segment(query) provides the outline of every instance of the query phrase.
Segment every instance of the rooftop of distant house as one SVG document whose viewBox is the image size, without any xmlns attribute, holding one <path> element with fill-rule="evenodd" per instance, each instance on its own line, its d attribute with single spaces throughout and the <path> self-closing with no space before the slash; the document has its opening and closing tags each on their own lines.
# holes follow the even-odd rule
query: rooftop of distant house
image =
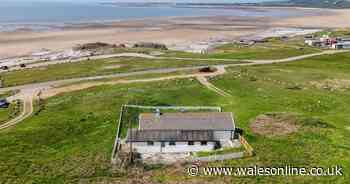
<svg viewBox="0 0 350 184">
<path fill-rule="evenodd" d="M 139 115 L 139 129 L 142 130 L 234 130 L 235 127 L 232 113 L 226 112 L 195 112 L 173 113 L 163 113 L 157 112 L 159 113 L 143 113 Z"/>
</svg>

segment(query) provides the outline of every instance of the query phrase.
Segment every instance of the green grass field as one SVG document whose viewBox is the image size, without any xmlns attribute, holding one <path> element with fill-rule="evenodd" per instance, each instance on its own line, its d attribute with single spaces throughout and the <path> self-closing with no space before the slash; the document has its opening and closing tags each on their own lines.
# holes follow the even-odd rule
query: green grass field
<svg viewBox="0 0 350 184">
<path fill-rule="evenodd" d="M 216 47 L 211 53 L 207 54 L 196 54 L 183 52 L 179 52 L 169 51 L 165 56 L 192 58 L 198 57 L 199 58 L 208 58 L 231 59 L 279 59 L 301 55 L 313 53 L 322 51 L 321 49 L 309 47 L 305 45 L 303 39 L 300 37 L 294 37 L 287 40 L 283 40 L 276 38 L 271 38 L 265 43 L 257 43 L 252 46 L 243 46 L 240 44 L 228 44 Z"/>
<path fill-rule="evenodd" d="M 326 30 L 315 33 L 316 38 L 317 37 L 320 37 L 324 35 L 328 35 L 332 37 L 349 37 L 350 35 L 350 30 L 348 29 L 337 29 L 335 30 Z"/>
<path fill-rule="evenodd" d="M 349 54 L 339 54 L 331 56 L 322 56 L 293 63 L 244 67 L 233 67 L 229 69 L 229 73 L 211 80 L 216 86 L 230 93 L 233 97 L 222 97 L 200 85 L 197 81 L 188 79 L 150 83 L 106 86 L 102 86 L 64 94 L 46 100 L 44 110 L 14 127 L 0 133 L 0 183 L 71 183 L 126 182 L 133 178 L 153 182 L 166 183 L 187 182 L 201 183 L 210 182 L 245 183 L 303 183 L 346 183 L 349 179 L 350 160 L 348 156 L 350 152 L 350 111 L 349 107 L 350 101 L 349 89 L 345 87 L 323 88 L 313 85 L 314 82 L 322 83 L 326 80 L 338 80 L 345 81 L 350 80 L 348 72 L 350 68 Z M 325 167 L 342 165 L 345 176 L 315 177 L 301 176 L 285 177 L 281 176 L 269 177 L 190 177 L 186 175 L 184 167 L 174 166 L 147 167 L 144 173 L 111 171 L 110 158 L 120 106 L 126 103 L 148 105 L 203 105 L 222 106 L 224 111 L 233 112 L 238 126 L 244 129 L 246 138 L 256 151 L 256 156 L 250 158 L 214 163 L 209 165 L 226 166 L 280 166 L 289 165 L 303 167 Z M 293 134 L 274 137 L 266 137 L 253 134 L 249 128 L 249 122 L 258 115 L 271 112 L 276 113 L 282 112 L 294 115 L 298 118 L 299 130 Z"/>
<path fill-rule="evenodd" d="M 191 66 L 197 66 L 213 64 L 241 63 L 238 61 L 212 61 L 161 59 L 155 60 L 140 58 L 112 58 L 110 59 L 104 59 L 71 63 L 52 65 L 45 67 L 36 68 L 10 72 L 1 74 L 4 86 L 12 86 L 30 83 L 72 78 L 119 73 L 137 71 L 151 69 L 167 68 Z M 270 38 L 267 43 L 258 43 L 252 46 L 247 47 L 243 47 L 237 44 L 229 44 L 220 46 L 214 49 L 213 53 L 207 54 L 198 54 L 174 51 L 161 51 L 166 53 L 161 57 L 173 57 L 221 59 L 278 59 L 301 55 L 313 53 L 322 51 L 319 49 L 305 46 L 301 37 L 294 37 L 287 40 L 283 40 L 276 38 Z M 116 53 L 124 52 L 151 53 L 155 49 L 135 49 L 115 49 Z"/>
<path fill-rule="evenodd" d="M 50 65 L 46 67 L 36 68 L 24 70 L 5 73 L 1 75 L 3 82 L 3 86 L 11 86 L 25 84 L 30 83 L 72 78 L 81 77 L 112 74 L 146 70 L 152 69 L 169 68 L 183 67 L 192 66 L 201 66 L 217 64 L 223 64 L 242 63 L 238 61 L 211 61 L 177 60 L 154 59 L 134 58 L 112 58 L 110 59 L 105 59 L 90 61 L 85 61 L 73 63 Z"/>
<path fill-rule="evenodd" d="M 6 122 L 12 118 L 13 118 L 13 114 L 15 110 L 14 104 L 10 104 L 8 108 L 0 108 L 0 125 Z"/>
</svg>

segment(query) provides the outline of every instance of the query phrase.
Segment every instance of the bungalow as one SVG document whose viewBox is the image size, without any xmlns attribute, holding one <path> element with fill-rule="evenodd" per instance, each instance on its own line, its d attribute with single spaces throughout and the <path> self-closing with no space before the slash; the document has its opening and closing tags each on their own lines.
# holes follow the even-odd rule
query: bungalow
<svg viewBox="0 0 350 184">
<path fill-rule="evenodd" d="M 350 41 L 345 41 L 347 42 L 338 42 L 331 45 L 331 48 L 336 49 L 350 49 Z"/>
<path fill-rule="evenodd" d="M 144 113 L 139 115 L 139 128 L 129 130 L 126 140 L 126 143 L 130 143 L 135 151 L 142 154 L 145 153 L 181 153 L 203 151 L 210 151 L 221 147 L 226 144 L 227 145 L 235 136 L 235 126 L 232 113 L 222 112 L 197 112 L 191 113 L 187 112 L 179 113 L 160 113 L 158 110 L 157 113 Z"/>
</svg>

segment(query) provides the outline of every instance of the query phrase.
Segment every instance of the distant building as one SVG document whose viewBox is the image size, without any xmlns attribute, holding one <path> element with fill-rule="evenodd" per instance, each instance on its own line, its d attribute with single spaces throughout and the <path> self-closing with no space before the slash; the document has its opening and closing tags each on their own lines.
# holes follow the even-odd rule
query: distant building
<svg viewBox="0 0 350 184">
<path fill-rule="evenodd" d="M 322 37 L 320 39 L 321 42 L 325 42 L 330 39 L 330 36 L 328 35 L 322 35 Z"/>
<path fill-rule="evenodd" d="M 339 42 L 340 41 L 345 42 L 350 42 L 350 38 L 340 38 Z"/>
<path fill-rule="evenodd" d="M 132 143 L 132 147 L 136 152 L 141 153 L 182 153 L 186 152 L 209 151 L 219 148 L 223 145 L 228 144 L 233 140 L 235 132 L 235 125 L 232 113 L 220 112 L 209 112 L 187 113 L 163 113 L 158 112 L 156 113 L 145 113 L 139 115 L 139 128 L 129 130 L 126 141 L 128 143 Z"/>
<path fill-rule="evenodd" d="M 264 43 L 268 42 L 268 39 L 264 38 L 262 39 L 255 39 L 251 40 L 252 42 L 250 43 L 254 42 L 252 43 Z"/>
<path fill-rule="evenodd" d="M 331 45 L 331 48 L 336 49 L 350 49 L 350 41 L 345 41 L 347 42 L 338 42 Z"/>
<path fill-rule="evenodd" d="M 349 49 L 350 45 L 349 47 L 350 40 L 349 38 L 333 37 L 331 37 L 327 35 L 323 35 L 323 36 L 317 39 L 305 39 L 305 44 L 306 44 L 313 47 L 321 47 L 337 49 Z"/>
<path fill-rule="evenodd" d="M 303 38 L 308 39 L 313 39 L 315 37 L 312 35 L 307 35 Z"/>
<path fill-rule="evenodd" d="M 305 40 L 305 44 L 306 44 L 313 47 L 322 47 L 323 46 L 323 42 L 319 40 L 313 39 L 307 39 L 309 40 Z"/>
</svg>

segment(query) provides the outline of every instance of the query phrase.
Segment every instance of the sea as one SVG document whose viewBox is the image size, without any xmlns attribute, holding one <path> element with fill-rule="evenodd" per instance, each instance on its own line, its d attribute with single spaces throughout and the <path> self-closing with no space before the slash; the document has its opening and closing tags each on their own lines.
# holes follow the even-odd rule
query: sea
<svg viewBox="0 0 350 184">
<path fill-rule="evenodd" d="M 261 10 L 263 9 L 237 8 L 203 6 L 179 6 L 175 4 L 148 5 L 142 4 L 105 4 L 94 2 L 87 3 L 77 2 L 75 3 L 69 2 L 0 2 L 0 32 L 8 31 L 27 30 L 41 31 L 53 29 L 59 29 L 68 26 L 90 23 L 95 24 L 101 24 L 109 22 L 133 19 L 138 19 L 160 17 L 215 16 L 225 15 L 232 16 L 267 17 L 279 16 L 279 17 L 296 15 L 297 12 L 275 9 Z"/>
</svg>

